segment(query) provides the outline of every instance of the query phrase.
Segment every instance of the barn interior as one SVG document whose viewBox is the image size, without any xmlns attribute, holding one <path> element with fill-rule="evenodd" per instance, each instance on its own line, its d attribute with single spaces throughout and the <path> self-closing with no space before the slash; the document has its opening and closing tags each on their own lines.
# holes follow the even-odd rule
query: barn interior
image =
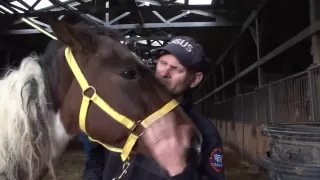
<svg viewBox="0 0 320 180">
<path fill-rule="evenodd" d="M 267 174 L 270 169 L 263 167 L 261 161 L 272 148 L 269 137 L 261 132 L 264 126 L 280 123 L 318 122 L 320 118 L 318 111 L 320 99 L 319 83 L 320 43 L 320 1 L 315 0 L 297 1 L 284 0 L 280 1 L 272 0 L 1 0 L 0 5 L 0 54 L 2 58 L 0 65 L 3 73 L 9 66 L 17 66 L 22 58 L 33 53 L 42 54 L 51 38 L 25 22 L 23 19 L 30 20 L 43 30 L 53 33 L 46 19 L 46 14 L 50 14 L 58 18 L 74 23 L 84 20 L 93 25 L 100 25 L 112 28 L 124 35 L 123 43 L 139 56 L 143 62 L 151 68 L 155 67 L 157 60 L 149 54 L 151 50 L 164 45 L 173 37 L 184 35 L 191 36 L 203 46 L 206 54 L 210 70 L 199 87 L 195 88 L 193 92 L 193 97 L 198 110 L 213 122 L 218 129 L 223 139 L 225 146 L 233 152 L 226 161 L 232 164 L 232 157 L 239 157 L 237 165 L 226 165 L 226 172 L 230 168 L 228 179 L 235 179 L 239 174 L 233 172 L 235 168 L 250 175 L 250 167 L 257 167 L 254 176 L 243 176 L 249 179 L 263 179 L 262 174 Z M 248 162 L 249 166 L 242 162 Z"/>
</svg>

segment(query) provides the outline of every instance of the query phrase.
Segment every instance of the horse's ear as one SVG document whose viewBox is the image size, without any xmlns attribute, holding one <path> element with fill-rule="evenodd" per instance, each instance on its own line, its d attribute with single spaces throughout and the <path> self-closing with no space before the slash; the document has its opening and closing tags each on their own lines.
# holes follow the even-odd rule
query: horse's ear
<svg viewBox="0 0 320 180">
<path fill-rule="evenodd" d="M 63 21 L 60 21 L 56 19 L 51 16 L 48 16 L 48 20 L 49 24 L 53 31 L 53 32 L 59 40 L 68 46 L 70 46 L 72 48 L 77 48 L 78 50 L 87 49 L 87 47 L 90 47 L 91 37 L 90 37 L 79 29 L 74 26 Z"/>
</svg>

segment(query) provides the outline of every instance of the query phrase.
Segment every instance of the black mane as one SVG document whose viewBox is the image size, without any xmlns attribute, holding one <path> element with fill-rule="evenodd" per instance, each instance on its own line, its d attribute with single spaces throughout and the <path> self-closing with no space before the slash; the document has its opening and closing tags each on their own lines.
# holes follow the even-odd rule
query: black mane
<svg viewBox="0 0 320 180">
<path fill-rule="evenodd" d="M 59 109 L 58 94 L 56 93 L 58 89 L 57 88 L 59 84 L 59 74 L 60 76 L 59 69 L 59 61 L 57 57 L 58 52 L 59 48 L 63 46 L 63 44 L 59 41 L 53 40 L 48 43 L 48 44 L 45 50 L 44 54 L 39 57 L 39 63 L 43 71 L 45 82 L 48 103 L 50 108 L 52 108 L 55 112 Z"/>
</svg>

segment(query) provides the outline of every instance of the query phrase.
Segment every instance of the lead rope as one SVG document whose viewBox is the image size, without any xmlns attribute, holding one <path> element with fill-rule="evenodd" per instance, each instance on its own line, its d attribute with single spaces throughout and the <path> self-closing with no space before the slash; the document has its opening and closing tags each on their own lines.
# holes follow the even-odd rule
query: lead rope
<svg viewBox="0 0 320 180">
<path fill-rule="evenodd" d="M 126 173 L 127 175 L 128 169 L 130 166 L 130 161 L 126 160 L 123 165 L 122 167 L 122 171 L 120 175 L 119 176 L 112 179 L 113 180 L 120 180 Z"/>
</svg>

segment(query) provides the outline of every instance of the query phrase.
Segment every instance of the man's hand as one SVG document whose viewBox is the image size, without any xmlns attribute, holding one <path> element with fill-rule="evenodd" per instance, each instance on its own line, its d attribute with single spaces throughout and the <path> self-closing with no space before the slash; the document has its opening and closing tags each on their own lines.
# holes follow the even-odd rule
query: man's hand
<svg viewBox="0 0 320 180">
<path fill-rule="evenodd" d="M 143 134 L 143 138 L 153 157 L 163 168 L 167 170 L 170 176 L 174 176 L 183 172 L 187 164 L 186 160 L 187 158 L 187 151 L 190 146 L 190 140 L 191 132 L 190 134 L 191 127 L 187 125 L 177 127 L 175 123 L 173 118 L 175 118 L 171 112 L 155 122 L 149 127 L 145 131 Z"/>
</svg>

